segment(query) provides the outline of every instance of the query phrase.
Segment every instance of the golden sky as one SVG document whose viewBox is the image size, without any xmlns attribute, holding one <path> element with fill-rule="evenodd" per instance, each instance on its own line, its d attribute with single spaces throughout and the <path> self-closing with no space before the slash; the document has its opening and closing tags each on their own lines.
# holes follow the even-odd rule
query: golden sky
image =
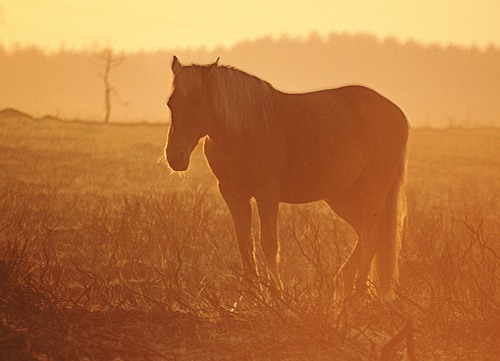
<svg viewBox="0 0 500 361">
<path fill-rule="evenodd" d="M 73 49 L 88 48 L 110 44 L 121 50 L 154 50 L 161 49 L 230 46 L 240 41 L 270 35 L 278 38 L 284 34 L 294 37 L 306 37 L 313 31 L 323 35 L 332 32 L 370 33 L 382 38 L 393 36 L 405 41 L 411 39 L 421 42 L 485 47 L 492 44 L 500 47 L 500 0 L 408 0 L 346 1 L 310 0 L 306 1 L 290 0 L 245 0 L 199 0 L 193 1 L 171 0 L 115 0 L 0 0 L 0 45 L 9 48 L 15 45 L 34 45 L 56 51 L 62 46 Z"/>
</svg>

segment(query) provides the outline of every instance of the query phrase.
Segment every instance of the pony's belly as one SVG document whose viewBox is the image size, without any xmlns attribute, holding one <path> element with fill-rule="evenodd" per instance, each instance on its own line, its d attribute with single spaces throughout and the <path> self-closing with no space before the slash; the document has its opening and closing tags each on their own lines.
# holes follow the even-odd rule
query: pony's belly
<svg viewBox="0 0 500 361">
<path fill-rule="evenodd" d="M 301 204 L 313 202 L 321 200 L 328 198 L 320 192 L 304 192 L 303 190 L 299 193 L 295 192 L 291 192 L 285 189 L 280 195 L 279 200 L 281 202 L 291 204 Z"/>
<path fill-rule="evenodd" d="M 341 192 L 349 186 L 354 181 L 354 177 L 344 177 L 331 171 L 329 172 L 314 172 L 308 173 L 304 172 L 300 174 L 296 173 L 287 177 L 282 181 L 280 189 L 280 201 L 287 203 L 307 203 L 330 198 Z"/>
</svg>

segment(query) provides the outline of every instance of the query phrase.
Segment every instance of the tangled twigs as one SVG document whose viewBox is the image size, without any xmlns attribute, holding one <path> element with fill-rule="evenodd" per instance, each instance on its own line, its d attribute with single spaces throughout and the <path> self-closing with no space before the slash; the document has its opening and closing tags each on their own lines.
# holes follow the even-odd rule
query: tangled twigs
<svg viewBox="0 0 500 361">
<path fill-rule="evenodd" d="M 399 332 L 384 345 L 381 351 L 380 361 L 386 361 L 393 360 L 394 351 L 398 345 L 406 340 L 407 344 L 407 356 L 410 361 L 416 361 L 414 345 L 414 326 L 412 321 L 408 320 L 404 328 Z"/>
</svg>

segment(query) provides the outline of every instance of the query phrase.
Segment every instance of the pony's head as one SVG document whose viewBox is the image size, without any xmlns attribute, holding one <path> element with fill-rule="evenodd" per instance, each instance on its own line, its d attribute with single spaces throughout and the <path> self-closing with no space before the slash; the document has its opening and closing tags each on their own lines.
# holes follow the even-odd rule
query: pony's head
<svg viewBox="0 0 500 361">
<path fill-rule="evenodd" d="M 211 64 L 202 66 L 198 65 L 182 66 L 179 60 L 174 55 L 172 65 L 173 77 L 173 90 L 167 104 L 171 111 L 172 119 L 169 131 L 166 153 L 167 161 L 172 169 L 178 171 L 186 170 L 189 164 L 190 156 L 200 138 L 212 132 L 221 132 L 236 139 L 240 137 L 252 137 L 259 133 L 268 129 L 274 117 L 274 113 L 272 97 L 273 89 L 270 84 L 256 77 L 234 68 L 225 66 L 218 66 L 218 60 Z"/>
<path fill-rule="evenodd" d="M 172 70 L 174 75 L 173 84 L 173 90 L 167 104 L 171 111 L 171 121 L 166 150 L 166 158 L 171 168 L 176 171 L 183 171 L 188 168 L 191 154 L 193 150 L 201 138 L 207 135 L 209 122 L 211 118 L 209 95 L 207 88 L 208 79 L 213 69 L 217 67 L 217 62 L 207 66 L 183 66 L 175 55 L 172 64 Z"/>
</svg>

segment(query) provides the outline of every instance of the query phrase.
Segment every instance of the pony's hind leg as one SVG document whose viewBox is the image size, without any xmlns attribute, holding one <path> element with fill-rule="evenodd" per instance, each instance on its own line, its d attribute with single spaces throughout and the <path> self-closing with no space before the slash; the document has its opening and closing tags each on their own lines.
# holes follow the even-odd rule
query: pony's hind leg
<svg viewBox="0 0 500 361">
<path fill-rule="evenodd" d="M 359 182 L 354 183 L 349 190 L 341 196 L 337 196 L 326 200 L 327 204 L 341 217 L 351 225 L 355 231 L 358 239 L 355 248 L 339 270 L 337 277 L 340 293 L 344 297 L 349 297 L 355 289 L 357 294 L 365 293 L 367 289 L 367 284 L 373 259 L 378 251 L 380 244 L 380 234 L 381 218 L 389 181 L 383 178 L 391 177 L 390 172 L 382 177 L 376 177 L 376 172 L 367 169 Z"/>
<path fill-rule="evenodd" d="M 386 237 L 387 209 L 390 203 L 391 188 L 395 182 L 398 169 L 394 167 L 384 170 L 383 164 L 374 163 L 372 166 L 372 171 L 367 173 L 366 182 L 363 188 L 362 223 L 359 240 L 361 248 L 361 252 L 357 287 L 366 289 L 369 280 L 375 288 L 375 294 L 384 299 L 387 297 L 386 293 L 390 291 L 387 282 L 389 276 L 385 270 L 392 267 L 384 264 L 389 261 L 388 253 L 391 246 L 388 242 L 390 242 Z M 385 281 L 386 284 L 382 285 L 380 281 Z"/>
<path fill-rule="evenodd" d="M 266 258 L 267 268 L 270 273 L 268 276 L 272 284 L 279 292 L 283 291 L 283 286 L 278 268 L 280 255 L 279 252 L 279 241 L 277 231 L 277 221 L 279 205 L 276 193 L 271 192 L 256 196 L 256 200 L 259 214 L 261 235 L 260 233 L 260 241 L 263 252 Z"/>
<path fill-rule="evenodd" d="M 356 283 L 356 288 L 357 292 L 366 293 L 369 281 L 374 282 L 369 277 L 373 261 L 377 252 L 378 252 L 380 244 L 380 211 L 378 212 L 370 212 L 366 216 L 363 227 L 358 242 L 360 249 L 360 254 L 359 258 L 358 271 Z"/>
<path fill-rule="evenodd" d="M 358 267 L 360 255 L 360 252 L 359 241 L 346 260 L 342 265 L 337 273 L 335 281 L 336 285 L 336 294 L 340 297 L 349 297 L 354 289 L 355 280 L 358 272 Z"/>
<path fill-rule="evenodd" d="M 337 195 L 324 200 L 332 210 L 352 227 L 358 238 L 354 247 L 350 254 L 343 263 L 337 273 L 335 280 L 336 287 L 335 291 L 337 299 L 349 297 L 354 290 L 355 282 L 358 272 L 361 253 L 361 248 L 360 244 L 362 220 L 362 199 L 358 184 L 354 184 L 349 190 L 340 195 Z"/>
<path fill-rule="evenodd" d="M 357 232 L 358 240 L 353 250 L 347 259 L 341 267 L 337 275 L 337 282 L 340 289 L 339 295 L 345 298 L 351 297 L 354 290 L 356 295 L 366 293 L 367 289 L 367 283 L 371 265 L 378 248 L 378 222 L 372 222 L 370 221 L 363 229 Z"/>
</svg>

